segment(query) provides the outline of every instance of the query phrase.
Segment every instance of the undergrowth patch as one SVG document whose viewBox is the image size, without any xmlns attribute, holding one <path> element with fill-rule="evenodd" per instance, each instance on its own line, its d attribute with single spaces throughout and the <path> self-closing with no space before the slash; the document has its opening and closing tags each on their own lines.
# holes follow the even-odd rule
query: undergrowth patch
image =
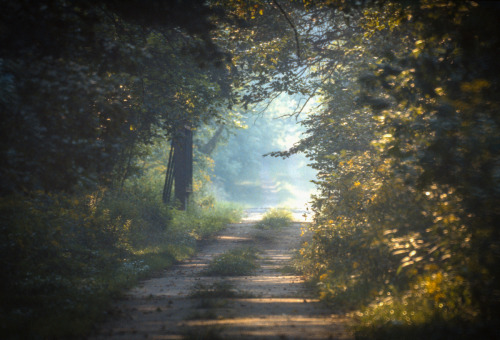
<svg viewBox="0 0 500 340">
<path fill-rule="evenodd" d="M 102 190 L 90 193 L 69 195 L 36 193 L 29 197 L 4 197 L 0 199 L 0 268 L 3 278 L 0 282 L 0 332 L 4 339 L 35 338 L 73 338 L 84 337 L 98 320 L 102 319 L 111 301 L 140 280 L 151 276 L 174 263 L 194 254 L 197 240 L 220 230 L 228 223 L 237 221 L 238 215 L 236 208 L 229 206 L 202 208 L 195 205 L 187 212 L 180 212 L 163 204 L 158 197 L 145 190 L 129 190 L 125 188 L 120 192 Z"/>
<path fill-rule="evenodd" d="M 251 275 L 258 267 L 257 261 L 258 257 L 256 249 L 248 247 L 249 248 L 239 248 L 233 249 L 215 257 L 208 266 L 206 270 L 203 271 L 203 274 L 209 276 L 242 276 Z"/>
<path fill-rule="evenodd" d="M 256 228 L 260 229 L 269 230 L 274 230 L 289 226 L 293 219 L 292 213 L 288 210 L 283 208 L 274 208 L 276 209 L 271 209 L 265 213 L 261 221 L 256 224 Z"/>
</svg>

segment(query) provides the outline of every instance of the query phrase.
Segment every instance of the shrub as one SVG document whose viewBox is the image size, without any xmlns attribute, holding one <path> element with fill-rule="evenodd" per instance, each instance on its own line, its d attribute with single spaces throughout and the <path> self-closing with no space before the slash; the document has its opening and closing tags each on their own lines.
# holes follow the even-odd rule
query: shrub
<svg viewBox="0 0 500 340">
<path fill-rule="evenodd" d="M 277 208 L 275 209 L 271 209 L 265 213 L 261 221 L 257 223 L 256 227 L 260 229 L 279 229 L 287 226 L 291 223 L 293 219 L 292 214 L 289 210 L 281 208 Z"/>
<path fill-rule="evenodd" d="M 252 248 L 236 248 L 228 251 L 220 255 L 215 257 L 204 272 L 204 274 L 211 276 L 243 276 L 252 274 L 258 267 L 256 260 L 258 259 L 256 250 Z"/>
<path fill-rule="evenodd" d="M 232 207 L 204 209 L 199 207 L 196 211 L 179 212 L 167 207 L 149 190 L 141 190 L 138 186 L 117 191 L 101 190 L 91 193 L 67 194 L 54 194 L 34 193 L 30 197 L 22 196 L 0 198 L 0 268 L 3 278 L 0 282 L 0 299 L 2 303 L 0 318 L 0 331 L 4 338 L 32 338 L 36 335 L 42 338 L 71 338 L 84 336 L 101 316 L 111 300 L 140 279 L 149 275 L 193 254 L 198 238 L 208 236 L 237 218 L 238 212 Z"/>
<path fill-rule="evenodd" d="M 187 211 L 175 211 L 172 222 L 172 229 L 188 231 L 191 236 L 198 240 L 206 238 L 216 233 L 225 228 L 227 224 L 239 222 L 242 216 L 242 209 L 238 206 L 227 203 L 219 203 L 209 207 L 202 207 L 195 204 L 191 204 Z"/>
</svg>

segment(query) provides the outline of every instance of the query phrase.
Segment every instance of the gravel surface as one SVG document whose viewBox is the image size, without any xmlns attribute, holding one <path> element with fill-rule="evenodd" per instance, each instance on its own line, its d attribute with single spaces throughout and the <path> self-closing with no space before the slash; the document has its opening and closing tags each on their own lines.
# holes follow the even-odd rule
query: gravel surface
<svg viewBox="0 0 500 340">
<path fill-rule="evenodd" d="M 294 250 L 300 246 L 302 223 L 295 223 L 278 231 L 267 231 L 257 230 L 252 222 L 246 222 L 230 225 L 213 240 L 205 242 L 196 256 L 165 271 L 162 276 L 145 281 L 129 292 L 124 300 L 117 302 L 109 314 L 108 321 L 102 324 L 90 339 L 275 339 L 353 339 L 345 327 L 348 318 L 342 315 L 337 315 L 317 301 L 304 286 L 302 278 L 283 270 L 292 258 Z M 252 276 L 232 277 L 203 276 L 203 270 L 215 256 L 234 248 L 251 246 L 259 250 L 259 268 Z M 237 292 L 237 297 L 221 296 L 216 298 L 208 296 L 194 298 L 190 295 L 219 282 L 224 282 L 232 287 L 231 292 Z"/>
</svg>

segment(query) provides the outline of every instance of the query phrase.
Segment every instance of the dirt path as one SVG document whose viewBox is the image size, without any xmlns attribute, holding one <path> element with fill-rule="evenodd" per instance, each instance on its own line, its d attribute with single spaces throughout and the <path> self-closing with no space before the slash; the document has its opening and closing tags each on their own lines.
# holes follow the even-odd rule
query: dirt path
<svg viewBox="0 0 500 340">
<path fill-rule="evenodd" d="M 352 339 L 344 327 L 346 320 L 339 316 L 333 315 L 316 300 L 312 298 L 304 287 L 301 277 L 284 273 L 283 269 L 290 260 L 293 252 L 300 244 L 300 224 L 296 223 L 285 229 L 275 232 L 264 232 L 255 228 L 253 223 L 241 223 L 230 226 L 214 240 L 204 245 L 197 256 L 166 271 L 162 277 L 146 281 L 128 293 L 126 299 L 116 304 L 111 317 L 91 339 L 271 339 Z M 202 277 L 202 271 L 215 256 L 234 248 L 255 246 L 260 252 L 259 261 L 261 266 L 254 275 L 241 277 Z M 199 294 L 196 298 L 192 297 L 193 293 Z"/>
</svg>

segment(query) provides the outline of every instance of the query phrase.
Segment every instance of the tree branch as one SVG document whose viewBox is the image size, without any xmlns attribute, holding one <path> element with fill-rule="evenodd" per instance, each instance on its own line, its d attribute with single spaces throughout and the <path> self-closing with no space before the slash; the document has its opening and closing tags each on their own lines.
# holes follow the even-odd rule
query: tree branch
<svg viewBox="0 0 500 340">
<path fill-rule="evenodd" d="M 273 2 L 279 10 L 283 15 L 291 27 L 293 29 L 295 38 L 297 51 L 297 56 L 300 63 L 301 56 L 299 41 L 299 37 L 298 32 L 294 24 L 289 16 L 284 10 L 281 6 L 277 1 L 278 0 L 273 0 Z"/>
</svg>

